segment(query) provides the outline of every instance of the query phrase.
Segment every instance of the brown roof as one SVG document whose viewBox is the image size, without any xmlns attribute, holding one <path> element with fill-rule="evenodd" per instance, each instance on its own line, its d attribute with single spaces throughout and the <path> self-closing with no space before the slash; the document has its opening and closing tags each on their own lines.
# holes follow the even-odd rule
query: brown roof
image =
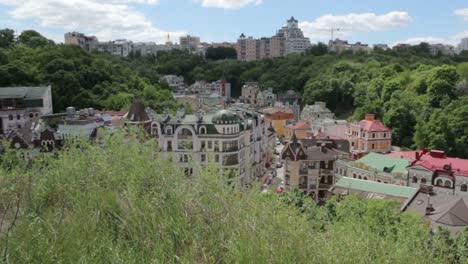
<svg viewBox="0 0 468 264">
<path fill-rule="evenodd" d="M 287 113 L 293 114 L 293 113 L 292 109 L 288 108 L 273 107 L 269 107 L 267 108 L 262 109 L 264 110 L 260 110 L 265 114 L 273 114 L 278 112 Z"/>
<path fill-rule="evenodd" d="M 141 100 L 137 97 L 135 97 L 129 111 L 127 115 L 127 119 L 131 122 L 146 122 L 150 121 L 150 119 L 146 111 L 144 106 L 141 102 Z"/>
</svg>

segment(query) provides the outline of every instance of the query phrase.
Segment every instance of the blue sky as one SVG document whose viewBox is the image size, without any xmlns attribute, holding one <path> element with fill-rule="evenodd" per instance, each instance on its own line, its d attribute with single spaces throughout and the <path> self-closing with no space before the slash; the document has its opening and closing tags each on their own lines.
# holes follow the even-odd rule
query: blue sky
<svg viewBox="0 0 468 264">
<path fill-rule="evenodd" d="M 304 32 L 313 42 L 326 41 L 331 37 L 326 28 L 336 27 L 345 29 L 336 36 L 355 42 L 360 41 L 371 44 L 378 43 L 393 44 L 399 42 L 417 43 L 421 41 L 450 43 L 455 45 L 461 37 L 468 36 L 468 0 L 297 0 L 117 0 L 0 0 L 0 27 L 9 27 L 17 30 L 34 29 L 56 41 L 63 41 L 63 34 L 71 30 L 95 35 L 101 40 L 127 38 L 136 41 L 146 41 L 163 42 L 167 34 L 171 34 L 173 41 L 177 41 L 177 36 L 187 33 L 201 37 L 202 41 L 235 41 L 241 33 L 254 37 L 271 36 L 293 15 L 302 23 L 300 25 Z"/>
</svg>

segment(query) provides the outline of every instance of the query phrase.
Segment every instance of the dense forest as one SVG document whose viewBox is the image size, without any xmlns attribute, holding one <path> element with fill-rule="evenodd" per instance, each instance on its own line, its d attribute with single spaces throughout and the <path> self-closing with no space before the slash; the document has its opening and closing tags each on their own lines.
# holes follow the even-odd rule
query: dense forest
<svg viewBox="0 0 468 264">
<path fill-rule="evenodd" d="M 216 166 L 205 169 L 199 177 L 188 178 L 170 162 L 154 157 L 155 140 L 142 144 L 137 140 L 129 140 L 128 135 L 118 133 L 111 136 L 101 134 L 102 145 L 80 142 L 70 145 L 56 158 L 50 156 L 37 159 L 28 164 L 18 162 L 14 150 L 8 150 L 0 159 L 0 181 L 2 185 L 0 193 L 0 258 L 3 263 L 415 263 L 468 263 L 468 230 L 456 236 L 443 229 L 431 230 L 421 216 L 400 212 L 398 203 L 386 200 L 363 200 L 352 196 L 339 200 L 333 199 L 324 206 L 316 206 L 310 198 L 293 192 L 287 194 L 261 193 L 257 187 L 246 189 L 227 185 Z"/>
<path fill-rule="evenodd" d="M 179 107 L 171 96 L 169 89 L 159 82 L 159 77 L 168 74 L 182 75 L 189 84 L 197 80 L 213 81 L 224 78 L 232 84 L 234 97 L 239 95 L 241 86 L 247 81 L 259 81 L 263 88 L 272 87 L 277 94 L 292 89 L 302 94 L 302 104 L 323 101 L 340 116 L 352 119 L 362 118 L 365 113 L 373 113 L 393 130 L 393 144 L 407 148 L 420 148 L 443 149 L 453 156 L 468 158 L 468 53 L 463 53 L 454 57 L 432 56 L 428 44 L 423 43 L 402 51 L 391 51 L 376 50 L 371 54 L 329 53 L 326 46 L 320 43 L 303 54 L 296 54 L 282 58 L 268 59 L 252 62 L 235 61 L 233 51 L 228 48 L 210 49 L 206 58 L 180 50 L 160 53 L 156 56 L 143 57 L 134 53 L 126 59 L 98 53 L 88 54 L 77 47 L 55 44 L 34 31 L 25 31 L 15 39 L 11 30 L 0 30 L 0 86 L 12 86 L 49 84 L 53 85 L 54 109 L 61 112 L 67 106 L 103 108 L 116 110 L 126 108 L 134 95 L 141 96 L 147 105 L 158 110 L 168 108 L 173 110 Z"/>
</svg>

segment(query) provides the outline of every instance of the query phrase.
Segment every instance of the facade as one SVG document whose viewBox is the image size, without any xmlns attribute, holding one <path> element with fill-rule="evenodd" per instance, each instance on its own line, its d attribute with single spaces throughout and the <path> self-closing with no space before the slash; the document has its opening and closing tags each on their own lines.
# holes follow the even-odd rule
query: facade
<svg viewBox="0 0 468 264">
<path fill-rule="evenodd" d="M 52 113 L 53 111 L 51 86 L 44 86 L 42 87 L 8 87 L 0 88 L 0 135 L 5 135 L 17 129 L 20 129 L 25 126 L 27 122 L 40 116 Z"/>
<path fill-rule="evenodd" d="M 285 56 L 292 53 L 301 53 L 312 46 L 311 45 L 309 38 L 304 37 L 302 30 L 298 26 L 298 21 L 293 17 L 287 21 L 286 25 L 277 31 L 276 35 L 269 37 L 263 37 L 259 39 L 256 39 L 251 36 L 247 37 L 242 33 L 238 39 L 236 47 L 238 58 L 238 60 L 245 61 L 253 61 L 266 58 L 272 58 Z"/>
<path fill-rule="evenodd" d="M 376 120 L 374 114 L 367 114 L 364 120 L 352 123 L 348 125 L 347 136 L 351 146 L 351 152 L 355 158 L 357 158 L 369 152 L 386 153 L 390 152 L 391 148 L 391 130 L 386 127 L 380 120 Z"/>
<path fill-rule="evenodd" d="M 307 121 L 300 121 L 290 124 L 285 127 L 285 139 L 287 140 L 291 140 L 293 135 L 296 135 L 297 139 L 305 139 L 308 137 L 311 127 L 310 123 Z"/>
<path fill-rule="evenodd" d="M 198 94 L 206 96 L 215 95 L 219 96 L 226 99 L 231 97 L 231 84 L 225 80 L 220 80 L 210 83 L 209 83 L 205 81 L 198 81 L 193 84 L 189 86 L 185 93 L 192 94 Z"/>
<path fill-rule="evenodd" d="M 352 161 L 341 159 L 336 162 L 335 167 L 335 176 L 337 179 L 345 177 L 356 179 L 396 185 L 403 186 L 408 186 L 408 171 L 406 167 L 410 164 L 408 161 L 404 159 L 371 152 L 358 160 Z"/>
<path fill-rule="evenodd" d="M 276 94 L 274 94 L 272 88 L 269 88 L 265 90 L 259 90 L 256 96 L 257 102 L 257 106 L 263 107 L 270 106 L 274 106 L 276 102 L 277 98 Z"/>
<path fill-rule="evenodd" d="M 439 55 L 450 56 L 454 56 L 455 54 L 455 47 L 451 45 L 443 44 L 432 44 L 428 47 L 430 47 L 430 51 L 433 56 Z"/>
<path fill-rule="evenodd" d="M 355 54 L 356 53 L 369 53 L 373 50 L 372 49 L 368 44 L 364 44 L 360 42 L 356 42 L 355 44 L 351 44 L 347 42 L 349 41 L 344 40 L 337 39 L 333 40 L 329 40 L 329 50 L 333 52 L 340 53 L 344 52 L 345 51 L 350 51 Z"/>
<path fill-rule="evenodd" d="M 81 33 L 77 32 L 69 32 L 65 34 L 65 44 L 68 45 L 77 45 L 79 46 L 86 51 L 90 52 L 97 49 L 98 39 L 94 36 L 87 36 Z"/>
<path fill-rule="evenodd" d="M 387 45 L 389 44 L 374 44 L 373 47 L 375 49 L 385 50 L 389 50 L 391 48 Z"/>
<path fill-rule="evenodd" d="M 13 148 L 23 152 L 26 158 L 31 158 L 37 155 L 41 152 L 51 152 L 62 147 L 66 140 L 74 140 L 78 138 L 93 139 L 97 137 L 97 132 L 99 128 L 105 128 L 112 133 L 116 120 L 112 115 L 96 112 L 93 108 L 77 111 L 72 107 L 68 107 L 66 113 L 47 114 L 40 117 L 28 120 L 25 126 L 11 133 L 8 137 Z"/>
<path fill-rule="evenodd" d="M 175 92 L 179 92 L 184 90 L 185 88 L 184 78 L 183 76 L 171 75 L 167 75 L 160 77 L 160 83 L 162 83 L 166 84 Z"/>
<path fill-rule="evenodd" d="M 261 175 L 262 168 L 265 166 L 266 158 L 274 150 L 269 148 L 271 140 L 275 136 L 266 127 L 262 116 L 254 111 L 239 107 L 233 107 L 203 114 L 199 113 L 193 115 L 189 115 L 180 110 L 174 115 L 165 112 L 161 114 L 145 108 L 137 98 L 133 103 L 128 115 L 128 125 L 138 125 L 142 127 L 153 137 L 158 141 L 160 149 L 160 155 L 171 160 L 188 176 L 197 174 L 200 169 L 212 163 L 217 164 L 224 175 L 228 177 L 231 182 L 243 185 L 248 184 L 256 177 Z"/>
<path fill-rule="evenodd" d="M 259 85 L 257 82 L 246 82 L 241 89 L 241 99 L 246 103 L 248 103 L 252 105 L 256 105 L 257 103 L 257 94 L 258 94 L 260 90 Z"/>
<path fill-rule="evenodd" d="M 284 46 L 285 50 L 284 54 L 286 55 L 294 53 L 301 53 L 312 46 L 311 45 L 309 38 L 304 37 L 302 30 L 298 26 L 298 21 L 292 16 L 287 22 L 286 26 L 283 27 L 277 32 L 276 37 L 283 38 L 285 42 Z"/>
<path fill-rule="evenodd" d="M 434 150 L 424 150 L 420 151 L 393 152 L 389 154 L 389 156 L 402 158 L 407 160 L 411 163 L 408 167 L 409 185 L 415 187 L 422 185 L 433 186 L 434 191 L 437 193 L 441 193 L 460 196 L 468 196 L 468 160 L 464 159 L 447 157 L 444 151 Z"/>
<path fill-rule="evenodd" d="M 327 108 L 326 107 L 326 103 L 317 101 L 312 105 L 306 105 L 301 112 L 300 117 L 300 119 L 305 120 L 307 120 L 311 122 L 321 119 L 334 119 L 335 117 L 334 113 L 333 113 Z"/>
<path fill-rule="evenodd" d="M 339 150 L 333 141 L 318 141 L 315 146 L 308 146 L 298 143 L 297 138 L 293 135 L 292 140 L 286 144 L 281 154 L 282 159 L 284 160 L 285 172 L 285 190 L 292 190 L 296 189 L 312 196 L 318 202 L 323 201 L 327 196 L 327 192 L 335 183 L 335 179 L 333 171 L 335 161 L 342 155 L 347 155 L 347 151 Z"/>
<path fill-rule="evenodd" d="M 460 53 L 463 51 L 468 51 L 468 37 L 466 38 L 461 39 L 461 41 L 458 45 L 457 48 L 457 52 Z"/>
<path fill-rule="evenodd" d="M 292 110 L 287 108 L 275 107 L 268 107 L 261 110 L 265 117 L 265 123 L 266 121 L 268 128 L 269 126 L 273 127 L 276 132 L 278 136 L 284 137 L 285 135 L 285 129 L 286 125 L 290 122 L 293 122 L 294 118 L 294 114 Z"/>
<path fill-rule="evenodd" d="M 181 36 L 180 39 L 180 48 L 183 49 L 194 51 L 195 51 L 199 48 L 200 44 L 200 38 L 196 36 L 187 35 L 185 36 Z"/>
<path fill-rule="evenodd" d="M 133 46 L 133 51 L 136 53 L 140 53 L 141 55 L 142 56 L 157 55 L 158 52 L 163 51 L 170 51 L 176 49 L 180 49 L 179 45 L 172 44 L 172 42 L 167 42 L 164 44 L 158 44 L 151 42 L 138 42 L 140 43 L 135 43 Z"/>
</svg>

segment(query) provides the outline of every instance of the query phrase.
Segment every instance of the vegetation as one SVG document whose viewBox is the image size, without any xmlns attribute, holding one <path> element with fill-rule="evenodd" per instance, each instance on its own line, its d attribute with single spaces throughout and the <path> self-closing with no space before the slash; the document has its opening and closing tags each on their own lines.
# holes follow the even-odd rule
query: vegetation
<svg viewBox="0 0 468 264">
<path fill-rule="evenodd" d="M 89 145 L 84 142 L 71 143 L 57 158 L 43 157 L 26 164 L 15 161 L 14 151 L 1 156 L 0 179 L 2 186 L 0 193 L 0 258 L 7 263 L 276 263 L 466 263 L 468 259 L 467 247 L 468 231 L 454 237 L 443 230 L 433 232 L 424 225 L 421 217 L 399 211 L 396 203 L 382 200 L 362 201 L 353 196 L 338 202 L 334 199 L 321 208 L 297 192 L 284 195 L 260 193 L 257 188 L 247 189 L 228 186 L 215 167 L 206 168 L 199 177 L 188 178 L 170 163 L 162 158 L 154 157 L 155 141 L 142 144 L 119 133 L 104 137 L 102 144 Z"/>
<path fill-rule="evenodd" d="M 207 59 L 185 51 L 176 50 L 160 53 L 156 56 L 141 57 L 134 54 L 128 58 L 119 58 L 104 54 L 88 54 L 77 47 L 53 44 L 34 31 L 25 31 L 15 40 L 11 30 L 1 30 L 0 35 L 0 86 L 53 84 L 54 110 L 64 110 L 66 106 L 118 109 L 126 108 L 134 95 L 142 96 L 148 106 L 160 110 L 167 108 L 174 110 L 179 107 L 172 98 L 169 89 L 159 82 L 159 77 L 166 74 L 182 75 L 188 84 L 198 80 L 213 81 L 226 78 L 232 85 L 233 97 L 240 95 L 240 89 L 245 81 L 259 81 L 263 87 L 271 87 L 277 94 L 292 89 L 302 94 L 303 103 L 312 103 L 319 100 L 327 102 L 328 106 L 340 116 L 361 119 L 367 113 L 373 113 L 393 130 L 393 144 L 406 148 L 436 147 L 447 151 L 448 155 L 468 158 L 467 124 L 462 114 L 466 112 L 466 97 L 468 93 L 468 52 L 453 57 L 431 56 L 427 42 L 401 51 L 385 51 L 376 49 L 372 54 L 329 53 L 325 44 L 319 44 L 303 54 L 297 54 L 282 58 L 268 59 L 252 62 L 241 62 L 230 58 L 235 58 L 235 51 L 228 48 L 212 48 L 207 51 Z M 450 131 L 438 126 L 450 122 Z"/>
</svg>

